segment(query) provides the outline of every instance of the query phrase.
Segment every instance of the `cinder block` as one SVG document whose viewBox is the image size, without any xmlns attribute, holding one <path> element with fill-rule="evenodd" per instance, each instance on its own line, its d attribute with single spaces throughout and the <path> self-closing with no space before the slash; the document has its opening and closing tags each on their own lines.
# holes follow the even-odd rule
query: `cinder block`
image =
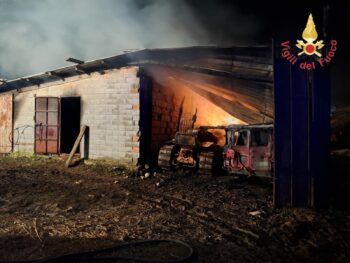
<svg viewBox="0 0 350 263">
<path fill-rule="evenodd" d="M 130 136 L 130 138 L 134 135 L 140 134 L 139 133 L 139 126 L 134 126 L 136 127 L 132 127 L 131 126 L 132 130 L 126 131 L 126 135 L 129 136 Z"/>
<path fill-rule="evenodd" d="M 118 107 L 119 110 L 128 110 L 133 109 L 133 105 L 129 104 L 119 104 Z"/>
<path fill-rule="evenodd" d="M 119 114 L 124 115 L 132 115 L 133 113 L 132 109 L 130 108 L 131 109 L 127 109 L 121 110 L 120 108 L 119 113 Z"/>
<path fill-rule="evenodd" d="M 127 147 L 131 147 L 129 148 L 133 147 L 133 143 L 131 142 L 124 142 L 124 146 Z"/>
<path fill-rule="evenodd" d="M 125 81 L 128 83 L 137 83 L 139 82 L 139 78 L 135 77 L 134 75 L 130 74 L 129 76 L 125 76 Z"/>
</svg>

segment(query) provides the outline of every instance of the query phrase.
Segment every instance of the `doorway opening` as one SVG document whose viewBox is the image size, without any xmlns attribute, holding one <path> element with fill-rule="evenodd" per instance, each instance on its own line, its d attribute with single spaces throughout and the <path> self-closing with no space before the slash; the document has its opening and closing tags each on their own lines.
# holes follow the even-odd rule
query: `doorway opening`
<svg viewBox="0 0 350 263">
<path fill-rule="evenodd" d="M 80 116 L 81 106 L 80 97 L 62 97 L 61 100 L 61 122 L 60 145 L 60 153 L 69 153 L 72 149 L 76 139 L 79 134 L 80 130 Z M 80 150 L 78 147 L 78 152 Z"/>
</svg>

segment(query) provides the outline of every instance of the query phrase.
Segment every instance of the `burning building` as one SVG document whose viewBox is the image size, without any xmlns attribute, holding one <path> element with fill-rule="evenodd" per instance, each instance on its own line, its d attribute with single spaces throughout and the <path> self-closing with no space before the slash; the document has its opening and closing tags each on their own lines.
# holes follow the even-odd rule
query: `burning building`
<svg viewBox="0 0 350 263">
<path fill-rule="evenodd" d="M 61 154 L 70 152 L 83 124 L 90 127 L 88 144 L 81 143 L 79 151 L 87 154 L 91 158 L 112 158 L 124 163 L 148 162 L 154 160 L 161 146 L 173 137 L 179 126 L 180 118 L 196 115 L 195 126 L 204 125 L 252 124 L 273 122 L 273 85 L 272 48 L 267 46 L 256 47 L 232 47 L 226 48 L 204 47 L 192 47 L 186 48 L 141 50 L 87 62 L 73 60 L 74 65 L 30 76 L 7 81 L 1 79 L 0 88 L 0 153 L 8 153 L 14 151 L 28 152 L 40 154 Z"/>
</svg>

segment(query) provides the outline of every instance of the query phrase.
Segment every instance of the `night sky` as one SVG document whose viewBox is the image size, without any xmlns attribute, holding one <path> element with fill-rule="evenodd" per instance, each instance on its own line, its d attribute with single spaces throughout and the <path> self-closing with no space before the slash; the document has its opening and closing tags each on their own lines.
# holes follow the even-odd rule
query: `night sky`
<svg viewBox="0 0 350 263">
<path fill-rule="evenodd" d="M 190 0 L 25 0 L 0 0 L 0 78 L 9 79 L 25 76 L 68 65 L 65 58 L 74 57 L 86 61 L 119 54 L 126 49 L 161 48 L 192 46 L 221 46 L 271 44 L 273 39 L 288 40 L 300 38 L 310 12 L 313 14 L 319 36 L 323 38 L 323 10 L 325 5 L 329 5 L 329 13 L 327 30 L 329 39 L 337 39 L 339 48 L 331 65 L 332 79 L 332 104 L 340 107 L 350 105 L 350 81 L 347 75 L 350 70 L 350 39 L 347 27 L 350 8 L 345 4 L 336 4 L 330 1 L 266 1 Z"/>
<path fill-rule="evenodd" d="M 207 29 L 211 31 L 214 37 L 223 44 L 230 42 L 228 35 L 236 25 L 230 24 L 230 16 L 238 12 L 246 16 L 250 16 L 259 27 L 258 33 L 253 38 L 256 44 L 270 44 L 272 38 L 280 39 L 282 40 L 296 37 L 300 38 L 308 17 L 309 13 L 313 14 L 319 36 L 322 37 L 323 19 L 323 12 L 324 6 L 329 6 L 329 13 L 327 30 L 329 39 L 337 39 L 339 49 L 331 65 L 332 83 L 332 104 L 339 107 L 350 105 L 350 80 L 349 76 L 350 68 L 350 41 L 349 30 L 345 25 L 350 25 L 349 21 L 350 9 L 349 5 L 345 4 L 336 4 L 335 1 L 232 1 L 218 0 L 214 1 L 206 0 L 187 0 L 193 11 Z"/>
</svg>

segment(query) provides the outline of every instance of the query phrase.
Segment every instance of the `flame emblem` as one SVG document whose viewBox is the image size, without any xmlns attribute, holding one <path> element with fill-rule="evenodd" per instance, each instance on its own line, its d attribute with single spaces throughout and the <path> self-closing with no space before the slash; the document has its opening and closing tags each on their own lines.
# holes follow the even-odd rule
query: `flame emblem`
<svg viewBox="0 0 350 263">
<path fill-rule="evenodd" d="M 314 23 L 312 14 L 310 12 L 307 23 L 302 35 L 303 39 L 307 42 L 305 42 L 302 40 L 297 40 L 296 48 L 297 47 L 303 50 L 297 55 L 299 56 L 303 54 L 309 55 L 310 56 L 315 54 L 319 57 L 321 57 L 322 56 L 320 52 L 318 51 L 324 47 L 323 40 L 317 41 L 315 44 L 314 41 L 318 39 L 318 34 Z"/>
</svg>

